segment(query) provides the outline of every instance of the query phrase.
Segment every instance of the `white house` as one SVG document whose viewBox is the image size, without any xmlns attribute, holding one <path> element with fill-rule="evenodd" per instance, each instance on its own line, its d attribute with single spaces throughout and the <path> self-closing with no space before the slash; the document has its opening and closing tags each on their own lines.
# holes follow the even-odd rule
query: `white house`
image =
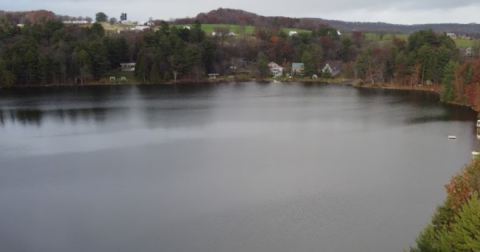
<svg viewBox="0 0 480 252">
<path fill-rule="evenodd" d="M 297 31 L 290 31 L 289 34 L 289 36 L 293 36 L 298 34 Z"/>
<path fill-rule="evenodd" d="M 122 63 L 120 64 L 121 66 L 121 71 L 130 72 L 136 71 L 135 70 L 136 63 Z"/>
<path fill-rule="evenodd" d="M 271 75 L 275 76 L 273 77 L 278 77 L 283 75 L 283 67 L 282 67 L 277 64 L 273 62 L 271 62 L 268 64 L 270 71 Z"/>
<path fill-rule="evenodd" d="M 470 57 L 474 56 L 474 52 L 472 47 L 460 47 L 458 48 L 462 56 Z"/>
<path fill-rule="evenodd" d="M 332 62 L 327 62 L 325 66 L 322 70 L 323 73 L 329 73 L 331 77 L 335 77 L 337 75 L 341 72 L 341 63 L 336 61 L 330 61 Z"/>
<path fill-rule="evenodd" d="M 149 21 L 145 22 L 139 23 L 139 25 L 144 26 L 155 26 L 155 24 L 153 22 Z"/>
<path fill-rule="evenodd" d="M 152 28 L 149 26 L 141 25 L 137 25 L 134 29 L 134 30 L 139 31 L 143 31 L 147 29 L 148 29 Z"/>
<path fill-rule="evenodd" d="M 447 33 L 446 35 L 451 38 L 453 39 L 457 39 L 457 37 L 455 33 Z"/>
<path fill-rule="evenodd" d="M 63 21 L 64 24 L 88 24 L 88 22 L 84 20 L 77 20 L 73 21 Z"/>
</svg>

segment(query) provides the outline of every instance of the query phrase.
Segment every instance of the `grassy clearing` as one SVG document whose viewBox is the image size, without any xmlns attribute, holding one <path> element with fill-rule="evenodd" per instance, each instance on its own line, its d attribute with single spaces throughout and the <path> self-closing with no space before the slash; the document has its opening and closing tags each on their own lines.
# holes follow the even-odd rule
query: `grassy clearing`
<svg viewBox="0 0 480 252">
<path fill-rule="evenodd" d="M 311 33 L 311 31 L 309 30 L 305 30 L 290 28 L 284 28 L 283 31 L 288 34 L 291 31 L 295 31 L 299 33 Z"/>
<path fill-rule="evenodd" d="M 134 74 L 134 72 L 113 71 L 112 71 L 110 71 L 102 76 L 102 80 L 103 79 L 105 83 L 110 83 L 114 84 L 123 83 L 129 84 L 127 83 L 140 83 L 136 78 Z M 127 79 L 126 83 L 125 81 L 122 82 L 120 81 L 122 77 L 128 78 Z M 116 81 L 110 81 L 110 77 L 115 77 Z"/>
<path fill-rule="evenodd" d="M 384 34 L 382 40 L 392 40 L 394 36 L 399 39 L 408 39 L 409 35 L 407 34 Z M 366 39 L 371 40 L 381 40 L 381 38 L 380 34 L 370 33 L 368 33 L 364 35 L 366 35 Z"/>
<path fill-rule="evenodd" d="M 210 34 L 216 30 L 214 29 L 221 28 L 226 29 L 230 32 L 238 33 L 240 34 L 244 29 L 246 35 L 253 35 L 255 31 L 255 27 L 253 26 L 242 26 L 238 25 L 218 24 L 202 24 L 202 29 L 205 33 Z M 174 25 L 178 28 L 183 28 L 184 26 L 188 26 L 192 27 L 194 25 L 188 24 L 186 25 Z"/>
<path fill-rule="evenodd" d="M 462 39 L 456 39 L 455 42 L 458 48 L 459 47 L 471 47 L 473 46 L 475 41 L 474 40 Z"/>
<path fill-rule="evenodd" d="M 474 43 L 474 40 L 462 39 L 458 39 L 454 40 L 458 48 L 459 47 L 472 47 Z M 385 34 L 383 37 L 382 41 L 384 42 L 391 41 L 395 35 L 398 39 L 408 39 L 409 35 L 407 34 L 395 34 L 397 35 L 389 34 Z M 366 35 L 366 39 L 371 40 L 375 40 L 380 41 L 380 35 L 380 34 L 371 33 L 367 33 Z"/>
<path fill-rule="evenodd" d="M 226 24 L 202 24 L 202 29 L 205 33 L 210 34 L 215 31 L 216 28 L 223 28 L 228 29 L 229 32 L 233 32 L 237 34 L 242 34 L 243 29 L 246 36 L 247 35 L 254 35 L 257 27 L 251 26 L 230 25 Z M 306 30 L 297 29 L 289 28 L 285 28 L 282 30 L 288 34 L 291 31 L 296 31 L 299 33 L 309 33 L 312 31 Z M 190 24 L 185 24 L 187 25 L 174 25 L 178 28 L 183 28 L 184 26 L 188 26 L 192 27 L 194 25 Z"/>
</svg>

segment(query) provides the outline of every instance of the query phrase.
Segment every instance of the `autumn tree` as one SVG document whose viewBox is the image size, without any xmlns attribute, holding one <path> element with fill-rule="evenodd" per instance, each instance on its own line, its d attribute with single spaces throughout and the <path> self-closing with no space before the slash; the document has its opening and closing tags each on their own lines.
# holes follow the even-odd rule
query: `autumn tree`
<svg viewBox="0 0 480 252">
<path fill-rule="evenodd" d="M 473 68 L 471 62 L 466 62 L 457 69 L 456 72 L 455 90 L 456 98 L 457 101 L 462 103 L 463 104 L 467 104 L 467 100 L 466 95 L 467 86 L 471 84 L 473 80 Z"/>
<path fill-rule="evenodd" d="M 469 106 L 473 106 L 477 105 L 477 97 L 479 93 L 480 77 L 480 59 L 478 59 L 474 62 L 473 67 L 473 72 L 472 83 L 466 87 L 466 96 L 468 103 Z"/>
<path fill-rule="evenodd" d="M 376 79 L 383 79 L 383 75 L 382 62 L 379 60 L 381 52 L 377 49 L 370 47 L 358 56 L 355 65 L 355 69 L 358 77 L 364 80 L 368 80 L 370 83 L 375 84 Z"/>
<path fill-rule="evenodd" d="M 480 247 L 480 204 L 479 197 L 480 183 L 479 179 L 480 173 L 480 161 L 476 159 L 460 173 L 453 177 L 449 184 L 446 185 L 447 193 L 447 198 L 443 205 L 439 206 L 433 215 L 431 223 L 420 233 L 416 240 L 417 246 L 410 249 L 411 252 L 460 251 L 479 251 Z"/>
</svg>

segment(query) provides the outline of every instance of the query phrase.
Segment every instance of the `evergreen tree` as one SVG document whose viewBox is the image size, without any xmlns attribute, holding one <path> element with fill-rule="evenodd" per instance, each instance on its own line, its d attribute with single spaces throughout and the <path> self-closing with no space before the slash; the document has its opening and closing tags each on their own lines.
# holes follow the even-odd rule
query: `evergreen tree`
<svg viewBox="0 0 480 252">
<path fill-rule="evenodd" d="M 311 55 L 308 51 L 305 51 L 302 56 L 301 59 L 301 60 L 304 64 L 304 72 L 305 76 L 309 76 L 311 77 L 315 72 L 315 64 L 313 59 Z"/>
<path fill-rule="evenodd" d="M 201 62 L 201 53 L 200 49 L 196 46 L 189 46 L 185 51 L 185 73 L 187 74 L 194 73 L 196 78 L 198 78 L 199 73 L 198 72 L 199 67 L 198 67 Z"/>
<path fill-rule="evenodd" d="M 98 23 L 93 23 L 91 27 L 87 29 L 87 34 L 89 35 L 90 39 L 103 38 L 105 35 L 105 31 L 102 24 Z"/>
<path fill-rule="evenodd" d="M 0 84 L 2 84 L 6 87 L 10 87 L 14 85 L 16 82 L 17 77 L 11 71 L 5 70 L 1 72 Z"/>
<path fill-rule="evenodd" d="M 204 67 L 207 74 L 209 73 L 213 73 L 214 69 L 215 53 L 215 45 L 209 40 L 205 40 L 200 43 L 200 46 L 202 54 L 202 62 Z"/>
<path fill-rule="evenodd" d="M 24 73 L 26 78 L 26 84 L 32 85 L 33 84 L 37 84 L 37 83 L 39 79 L 39 68 L 38 53 L 33 47 L 26 52 L 25 57 L 25 69 Z"/>
<path fill-rule="evenodd" d="M 195 19 L 195 24 L 194 24 L 190 34 L 191 35 L 191 39 L 193 43 L 201 43 L 204 41 L 205 35 L 201 27 L 201 25 L 200 21 L 196 20 Z"/>
<path fill-rule="evenodd" d="M 258 75 L 259 78 L 263 78 L 267 77 L 270 73 L 268 63 L 269 65 L 269 61 L 266 55 L 262 52 L 260 52 L 257 57 L 257 61 Z"/>
<path fill-rule="evenodd" d="M 453 223 L 451 232 L 449 234 L 449 240 L 452 247 L 451 251 L 466 252 L 476 251 L 480 251 L 480 201 L 476 192 L 472 197 L 463 207 L 459 214 L 455 218 L 455 222 Z"/>
<path fill-rule="evenodd" d="M 97 40 L 98 41 L 93 41 L 88 47 L 88 53 L 90 57 L 89 59 L 90 69 L 93 76 L 97 80 L 110 69 L 110 65 L 105 48 L 101 42 Z"/>
<path fill-rule="evenodd" d="M 354 44 L 352 40 L 348 37 L 347 37 L 342 40 L 342 46 L 339 53 L 340 59 L 344 62 L 350 62 L 353 57 L 353 49 L 352 49 Z"/>
<path fill-rule="evenodd" d="M 418 58 L 420 66 L 420 71 L 421 69 L 420 76 L 417 77 L 422 81 L 422 84 L 428 80 L 432 80 L 432 73 L 434 66 L 434 53 L 430 47 L 429 45 L 425 44 L 419 49 L 418 54 Z"/>
<path fill-rule="evenodd" d="M 150 82 L 156 84 L 161 83 L 162 79 L 157 63 L 154 63 L 151 70 L 150 75 Z"/>
<path fill-rule="evenodd" d="M 142 54 L 140 54 L 136 64 L 135 73 L 136 77 L 141 79 L 143 82 L 145 84 L 148 78 L 148 63 L 144 55 Z"/>
</svg>

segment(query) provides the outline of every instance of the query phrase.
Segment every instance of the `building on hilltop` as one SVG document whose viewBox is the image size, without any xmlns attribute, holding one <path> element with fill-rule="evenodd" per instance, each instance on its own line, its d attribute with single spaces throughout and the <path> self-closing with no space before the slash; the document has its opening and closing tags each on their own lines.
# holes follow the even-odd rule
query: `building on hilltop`
<svg viewBox="0 0 480 252">
<path fill-rule="evenodd" d="M 139 31 L 144 31 L 151 28 L 150 26 L 142 25 L 137 25 L 134 29 L 134 30 Z"/>
<path fill-rule="evenodd" d="M 457 39 L 457 35 L 454 33 L 446 33 L 447 36 L 453 39 Z"/>
</svg>

